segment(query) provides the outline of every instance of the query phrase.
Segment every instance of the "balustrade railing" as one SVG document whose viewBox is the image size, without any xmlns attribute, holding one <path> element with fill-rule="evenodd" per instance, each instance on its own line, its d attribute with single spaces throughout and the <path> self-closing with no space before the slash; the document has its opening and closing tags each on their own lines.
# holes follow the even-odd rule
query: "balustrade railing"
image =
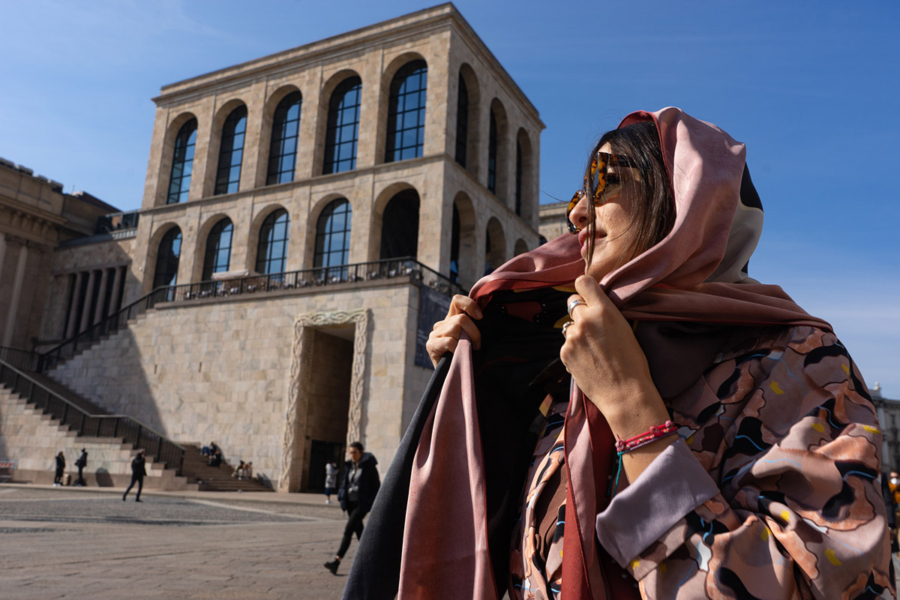
<svg viewBox="0 0 900 600">
<path fill-rule="evenodd" d="M 40 353 L 5 347 L 0 347 L 0 361 L 3 361 L 23 371 L 36 371 L 41 358 Z"/>
<path fill-rule="evenodd" d="M 255 294 L 286 290 L 297 290 L 342 284 L 404 278 L 415 283 L 428 286 L 446 295 L 465 294 L 467 290 L 443 275 L 409 257 L 404 257 L 369 262 L 319 268 L 265 275 L 255 275 L 223 280 L 160 287 L 56 347 L 43 354 L 37 359 L 33 370 L 40 372 L 52 369 L 102 338 L 124 327 L 129 320 L 134 319 L 161 303 L 168 302 L 181 302 L 250 294 Z"/>
<path fill-rule="evenodd" d="M 134 448 L 144 449 L 148 457 L 152 457 L 156 462 L 165 462 L 168 467 L 176 469 L 177 474 L 181 474 L 184 458 L 185 449 L 148 426 L 128 416 L 114 415 L 92 415 L 43 385 L 24 372 L 4 360 L 0 360 L 0 384 L 6 387 L 64 424 L 77 431 L 80 436 L 120 439 Z"/>
</svg>

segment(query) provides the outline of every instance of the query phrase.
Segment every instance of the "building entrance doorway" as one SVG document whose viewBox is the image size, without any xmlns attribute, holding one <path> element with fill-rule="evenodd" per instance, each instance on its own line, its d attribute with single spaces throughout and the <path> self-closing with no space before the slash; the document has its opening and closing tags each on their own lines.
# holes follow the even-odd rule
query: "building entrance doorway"
<svg viewBox="0 0 900 600">
<path fill-rule="evenodd" d="M 344 453 L 344 444 L 337 442 L 330 442 L 319 440 L 312 440 L 311 443 L 309 479 L 307 487 L 308 491 L 324 491 L 325 487 L 326 469 L 326 465 L 331 462 L 335 463 L 339 470 L 342 469 L 345 458 Z M 332 493 L 336 494 L 338 489 L 333 489 Z M 340 476 L 337 481 L 340 486 Z"/>
<path fill-rule="evenodd" d="M 348 442 L 347 437 L 352 373 L 354 324 L 339 326 L 315 328 L 310 330 L 310 361 L 306 383 L 307 414 L 304 440 L 304 457 L 301 490 L 306 491 L 324 491 L 326 462 L 335 461 L 340 469 L 344 461 L 344 449 Z"/>
</svg>

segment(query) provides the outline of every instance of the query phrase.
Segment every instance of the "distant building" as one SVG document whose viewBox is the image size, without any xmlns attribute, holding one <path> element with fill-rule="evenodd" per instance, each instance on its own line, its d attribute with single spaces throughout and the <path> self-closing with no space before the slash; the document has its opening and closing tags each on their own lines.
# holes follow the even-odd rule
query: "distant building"
<svg viewBox="0 0 900 600">
<path fill-rule="evenodd" d="M 326 461 L 341 459 L 347 442 L 361 440 L 387 468 L 432 372 L 422 346 L 433 321 L 444 312 L 454 291 L 465 291 L 486 272 L 540 244 L 539 172 L 541 121 L 537 110 L 455 8 L 446 4 L 165 86 L 158 97 L 141 211 L 105 216 L 96 235 L 93 224 L 113 207 L 95 207 L 75 236 L 59 234 L 46 242 L 46 268 L 33 278 L 46 301 L 31 303 L 14 318 L 34 323 L 16 330 L 12 345 L 23 349 L 35 334 L 49 351 L 57 340 L 70 340 L 44 366 L 47 376 L 112 413 L 131 415 L 177 443 L 217 442 L 229 459 L 253 461 L 255 472 L 283 491 L 320 488 Z M 3 274 L 16 272 L 16 254 L 8 252 Z M 129 325 L 109 332 L 108 315 L 117 315 L 116 326 Z M 48 189 L 33 195 L 63 196 Z"/>
<path fill-rule="evenodd" d="M 883 471 L 900 470 L 900 400 L 894 400 L 883 397 L 880 385 L 876 382 L 869 392 L 876 407 L 884 438 L 883 445 Z"/>
</svg>

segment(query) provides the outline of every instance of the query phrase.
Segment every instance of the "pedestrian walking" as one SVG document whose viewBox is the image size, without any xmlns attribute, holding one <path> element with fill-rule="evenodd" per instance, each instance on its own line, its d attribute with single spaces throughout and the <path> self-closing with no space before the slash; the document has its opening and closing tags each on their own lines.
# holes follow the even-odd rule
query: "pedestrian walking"
<svg viewBox="0 0 900 600">
<path fill-rule="evenodd" d="M 143 479 L 146 474 L 145 465 L 145 451 L 141 450 L 131 463 L 132 475 L 131 483 L 130 484 L 123 495 L 123 501 L 125 501 L 129 492 L 136 483 L 138 484 L 138 488 L 135 501 L 137 502 L 141 502 L 140 497 L 143 485 Z"/>
<path fill-rule="evenodd" d="M 371 509 L 380 486 L 380 480 L 377 468 L 377 459 L 370 453 L 364 452 L 364 446 L 359 442 L 352 442 L 348 452 L 351 459 L 345 462 L 338 498 L 342 508 L 348 515 L 348 520 L 340 546 L 333 561 L 326 562 L 324 566 L 335 575 L 342 559 L 348 550 L 353 534 L 360 540 L 363 533 L 363 519 Z"/>
<path fill-rule="evenodd" d="M 61 450 L 55 458 L 56 463 L 55 470 L 54 487 L 58 487 L 63 485 L 64 472 L 66 464 L 65 457 L 63 451 Z"/>
<path fill-rule="evenodd" d="M 333 491 L 336 486 L 338 470 L 336 462 L 331 462 L 326 464 L 325 492 L 326 498 L 326 504 L 331 504 L 333 503 L 330 497 Z"/>
<path fill-rule="evenodd" d="M 77 486 L 86 486 L 86 483 L 83 477 L 83 471 L 87 465 L 87 460 L 88 454 L 85 448 L 82 448 L 81 454 L 76 461 L 75 465 L 78 469 L 78 479 L 75 484 Z"/>
</svg>

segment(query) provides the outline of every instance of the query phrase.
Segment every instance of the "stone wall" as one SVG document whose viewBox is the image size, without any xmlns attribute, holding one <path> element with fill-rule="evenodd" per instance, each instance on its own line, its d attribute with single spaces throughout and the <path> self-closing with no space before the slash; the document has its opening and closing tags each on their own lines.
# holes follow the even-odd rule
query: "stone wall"
<svg viewBox="0 0 900 600">
<path fill-rule="evenodd" d="M 125 329 L 49 373 L 51 377 L 110 411 L 134 417 L 178 442 L 218 442 L 228 460 L 253 460 L 255 472 L 277 484 L 281 480 L 283 447 L 286 436 L 286 416 L 292 382 L 291 372 L 295 323 L 297 317 L 367 309 L 369 315 L 363 361 L 360 426 L 361 441 L 377 456 L 386 470 L 405 428 L 404 416 L 413 414 L 403 404 L 417 402 L 424 387 L 419 367 L 413 367 L 417 289 L 409 283 L 388 283 L 342 284 L 328 290 L 298 293 L 175 303 L 152 310 Z M 301 385 L 295 403 L 303 408 L 297 418 L 306 428 L 310 407 L 317 403 Z M 299 463 L 290 469 L 303 468 L 302 435 L 289 449 Z M 299 489 L 299 478 L 293 479 L 292 490 Z"/>
</svg>

